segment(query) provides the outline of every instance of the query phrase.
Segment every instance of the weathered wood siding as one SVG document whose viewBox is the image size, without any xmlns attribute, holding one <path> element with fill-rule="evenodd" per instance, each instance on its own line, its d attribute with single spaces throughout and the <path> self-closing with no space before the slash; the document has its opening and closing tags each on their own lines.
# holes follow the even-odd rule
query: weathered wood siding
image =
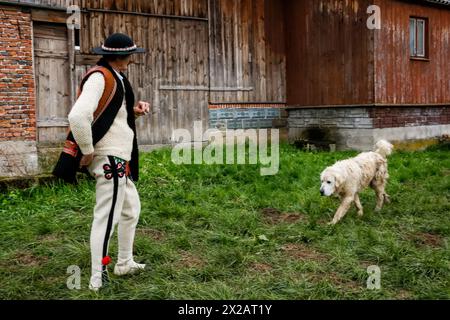
<svg viewBox="0 0 450 320">
<path fill-rule="evenodd" d="M 207 18 L 208 11 L 207 0 L 163 0 L 165 1 L 158 0 L 80 0 L 83 9 L 93 9 L 110 10 L 125 11 L 137 13 L 141 13 L 165 15 L 199 17 Z"/>
<path fill-rule="evenodd" d="M 211 74 L 211 103 L 277 102 L 283 104 L 286 100 L 286 61 L 284 35 L 283 1 L 275 0 L 210 0 L 210 52 Z"/>
<path fill-rule="evenodd" d="M 69 53 L 69 65 L 74 79 L 68 79 L 71 101 L 66 109 L 70 109 L 74 99 L 73 92 L 87 70 L 100 58 L 91 54 L 91 49 L 102 44 L 105 38 L 116 31 L 129 34 L 139 46 L 145 47 L 148 51 L 143 55 L 134 55 L 128 76 L 135 90 L 137 99 L 148 101 L 153 105 L 153 114 L 138 121 L 139 143 L 144 144 L 170 144 L 173 130 L 179 128 L 192 129 L 194 121 L 202 121 L 204 128 L 209 126 L 209 105 L 242 104 L 242 109 L 247 104 L 283 104 L 286 100 L 286 63 L 284 29 L 283 2 L 277 0 L 78 0 L 29 0 L 28 3 L 62 9 L 73 4 L 80 6 L 82 19 L 80 32 L 81 50 L 73 57 L 71 43 L 73 33 L 68 31 Z M 42 9 L 32 9 L 33 21 L 58 22 L 61 27 L 65 26 L 65 13 Z M 50 98 L 55 87 L 50 86 L 45 89 Z M 52 13 L 54 17 L 46 16 L 46 12 Z M 59 134 L 54 141 L 60 141 Z"/>
<path fill-rule="evenodd" d="M 179 90 L 180 86 L 194 86 L 208 88 L 208 26 L 206 22 L 112 13 L 92 12 L 83 14 L 83 24 L 81 32 L 81 49 L 83 53 L 89 53 L 91 48 L 100 45 L 106 37 L 114 32 L 121 32 L 129 34 L 138 45 L 148 49 L 146 54 L 133 56 L 133 63 L 128 70 L 128 77 L 134 88 L 137 99 L 148 101 L 153 105 L 153 114 L 138 121 L 140 144 L 165 144 L 170 143 L 171 134 L 174 129 L 181 128 L 191 129 L 194 121 L 202 121 L 207 127 L 208 97 L 208 90 Z M 92 65 L 92 59 L 85 65 L 80 64 L 77 68 L 78 78 L 83 74 L 88 66 Z"/>
<path fill-rule="evenodd" d="M 367 28 L 366 23 L 368 17 L 366 10 L 373 1 L 359 0 L 336 1 L 324 0 L 311 0 L 307 1 L 285 0 L 285 15 L 287 40 L 287 92 L 288 106 L 351 105 L 369 104 L 374 102 L 374 63 L 373 32 Z"/>
<path fill-rule="evenodd" d="M 383 104 L 442 104 L 450 102 L 450 83 L 449 79 L 450 61 L 450 9 L 442 6 L 428 6 L 413 4 L 402 1 L 384 0 L 377 1 L 382 9 L 382 29 L 376 33 L 375 52 L 376 78 L 375 82 L 376 102 Z M 429 61 L 410 60 L 409 36 L 409 20 L 410 16 L 415 16 L 428 18 L 430 26 L 429 50 Z"/>
<path fill-rule="evenodd" d="M 129 34 L 137 44 L 148 49 L 148 54 L 134 56 L 135 64 L 130 67 L 129 76 L 139 99 L 150 101 L 155 111 L 151 117 L 140 119 L 138 125 L 141 144 L 161 144 L 170 143 L 171 134 L 174 129 L 181 128 L 191 129 L 194 121 L 202 121 L 204 128 L 208 127 L 208 105 L 217 103 L 282 102 L 286 101 L 284 34 L 282 2 L 274 0 L 242 0 L 236 1 L 214 0 L 169 1 L 165 2 L 139 1 L 87 1 L 82 1 L 82 7 L 89 10 L 82 15 L 81 46 L 81 56 L 78 60 L 77 73 L 78 79 L 95 60 L 88 56 L 92 47 L 97 46 L 109 35 L 114 32 L 123 32 Z M 116 13 L 116 10 L 130 11 L 125 14 Z"/>
<path fill-rule="evenodd" d="M 68 43 L 67 29 L 64 25 L 41 23 L 34 22 L 33 27 L 34 49 L 34 60 L 36 92 L 38 140 L 39 143 L 51 143 L 64 141 L 67 135 L 67 115 L 71 106 L 71 92 L 70 83 Z"/>
</svg>

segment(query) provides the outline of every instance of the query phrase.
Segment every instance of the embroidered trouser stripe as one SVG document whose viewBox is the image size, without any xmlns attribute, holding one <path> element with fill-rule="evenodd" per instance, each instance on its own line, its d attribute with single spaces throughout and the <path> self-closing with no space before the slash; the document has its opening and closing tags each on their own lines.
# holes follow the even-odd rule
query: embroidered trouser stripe
<svg viewBox="0 0 450 320">
<path fill-rule="evenodd" d="M 106 257 L 108 254 L 108 248 L 109 240 L 111 236 L 111 232 L 113 224 L 114 216 L 114 212 L 117 201 L 118 187 L 118 176 L 116 164 L 114 157 L 109 156 L 108 158 L 110 163 L 113 176 L 113 195 L 111 207 L 108 219 L 108 221 L 103 244 L 103 257 Z M 107 281 L 108 279 L 106 271 L 106 265 L 103 265 L 102 269 L 103 273 L 102 277 L 104 281 Z"/>
<path fill-rule="evenodd" d="M 98 284 L 107 279 L 107 266 L 102 264 L 109 261 L 104 257 L 108 256 L 109 243 L 112 235 L 115 231 L 115 227 L 118 226 L 118 239 L 119 249 L 117 261 L 112 261 L 112 264 L 125 265 L 133 259 L 133 242 L 140 211 L 140 199 L 133 181 L 125 179 L 123 162 L 119 159 L 114 157 L 100 156 L 95 156 L 93 162 L 88 168 L 91 175 L 95 177 L 96 181 L 96 202 L 90 240 L 92 265 L 92 272 L 91 283 L 94 282 Z"/>
</svg>

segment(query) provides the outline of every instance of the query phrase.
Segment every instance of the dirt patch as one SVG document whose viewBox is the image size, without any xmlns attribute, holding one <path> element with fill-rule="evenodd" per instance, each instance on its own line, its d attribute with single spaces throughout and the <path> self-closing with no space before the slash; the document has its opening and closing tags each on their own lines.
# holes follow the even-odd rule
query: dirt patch
<svg viewBox="0 0 450 320">
<path fill-rule="evenodd" d="M 442 246 L 444 242 L 444 238 L 440 235 L 420 232 L 421 233 L 409 234 L 408 239 L 416 244 L 416 245 L 421 246 L 427 246 L 435 248 L 441 247 Z"/>
<path fill-rule="evenodd" d="M 379 265 L 379 263 L 375 262 L 368 261 L 364 260 L 365 261 L 360 261 L 360 265 L 364 268 L 366 269 L 370 266 Z"/>
<path fill-rule="evenodd" d="M 166 238 L 166 236 L 164 232 L 155 229 L 147 228 L 140 228 L 135 232 L 140 236 L 150 237 L 150 238 L 156 241 L 164 241 Z"/>
<path fill-rule="evenodd" d="M 30 176 L 24 177 L 4 178 L 0 178 L 0 192 L 7 192 L 8 190 L 19 189 L 25 189 L 42 184 L 51 183 L 57 182 L 57 177 L 50 175 L 36 175 L 38 176 L 28 177 Z"/>
<path fill-rule="evenodd" d="M 252 263 L 249 268 L 253 271 L 263 273 L 268 273 L 273 270 L 273 267 L 270 265 L 263 263 Z"/>
<path fill-rule="evenodd" d="M 202 268 L 205 264 L 205 263 L 200 257 L 196 256 L 191 253 L 186 251 L 181 251 L 180 254 L 179 264 L 181 267 L 190 268 Z"/>
<path fill-rule="evenodd" d="M 319 225 L 324 226 L 328 226 L 331 221 L 331 218 L 326 218 L 324 217 L 319 219 L 315 222 Z"/>
<path fill-rule="evenodd" d="M 169 184 L 169 181 L 166 179 L 159 177 L 155 177 L 153 180 L 154 183 L 160 186 L 165 186 Z"/>
<path fill-rule="evenodd" d="M 431 138 L 433 139 L 421 139 L 402 141 L 393 141 L 394 146 L 395 150 L 402 151 L 420 151 L 425 150 L 429 147 L 433 146 L 439 143 L 439 140 L 435 138 Z"/>
<path fill-rule="evenodd" d="M 13 263 L 19 266 L 27 267 L 31 267 L 38 266 L 45 264 L 48 260 L 48 257 L 38 256 L 32 254 L 32 253 L 25 251 L 21 252 L 19 252 L 15 254 L 11 261 Z"/>
<path fill-rule="evenodd" d="M 42 235 L 38 237 L 39 241 L 46 242 L 53 242 L 59 240 L 59 237 L 56 235 L 52 234 L 48 234 L 46 235 Z"/>
<path fill-rule="evenodd" d="M 343 278 L 342 276 L 335 272 L 329 273 L 309 273 L 306 277 L 309 281 L 314 283 L 325 282 L 333 284 L 333 286 L 354 292 L 365 288 L 365 283 L 360 283 L 356 281 Z"/>
<path fill-rule="evenodd" d="M 277 209 L 273 208 L 266 208 L 261 210 L 261 213 L 264 219 L 267 223 L 275 225 L 275 224 L 286 223 L 295 223 L 299 221 L 303 221 L 306 220 L 306 216 L 304 214 L 300 213 L 291 212 L 287 213 L 284 213 Z"/>
<path fill-rule="evenodd" d="M 303 260 L 323 262 L 327 260 L 328 259 L 327 255 L 326 255 L 315 250 L 307 246 L 308 245 L 294 243 L 290 243 L 285 245 L 281 247 L 281 250 L 285 252 L 291 257 L 298 260 Z"/>
<path fill-rule="evenodd" d="M 342 278 L 339 274 L 333 272 L 326 278 L 332 283 L 336 286 L 342 288 L 348 289 L 354 291 L 360 290 L 366 288 L 366 283 L 360 283 L 354 280 Z"/>
<path fill-rule="evenodd" d="M 397 299 L 400 300 L 408 300 L 412 299 L 412 293 L 408 291 L 404 290 L 400 290 L 396 296 Z"/>
</svg>

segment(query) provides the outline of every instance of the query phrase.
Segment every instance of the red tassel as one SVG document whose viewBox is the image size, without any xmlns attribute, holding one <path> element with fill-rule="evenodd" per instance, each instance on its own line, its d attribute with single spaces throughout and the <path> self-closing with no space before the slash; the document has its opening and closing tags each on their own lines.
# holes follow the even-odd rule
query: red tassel
<svg viewBox="0 0 450 320">
<path fill-rule="evenodd" d="M 112 260 L 111 257 L 107 256 L 103 258 L 102 261 L 102 265 L 106 266 L 110 264 Z"/>
</svg>

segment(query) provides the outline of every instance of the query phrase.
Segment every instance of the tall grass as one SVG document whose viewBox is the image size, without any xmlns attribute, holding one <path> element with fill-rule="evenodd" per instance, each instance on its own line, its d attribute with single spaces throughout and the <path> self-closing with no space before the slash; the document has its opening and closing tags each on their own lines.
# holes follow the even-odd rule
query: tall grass
<svg viewBox="0 0 450 320">
<path fill-rule="evenodd" d="M 142 274 L 125 278 L 112 277 L 112 283 L 96 295 L 87 289 L 89 277 L 89 235 L 93 207 L 95 203 L 94 182 L 83 179 L 78 187 L 57 183 L 43 185 L 24 190 L 10 190 L 0 196 L 0 299 L 450 299 L 450 154 L 448 150 L 435 149 L 426 152 L 394 153 L 389 162 L 391 178 L 387 189 L 393 201 L 379 213 L 374 213 L 375 197 L 371 190 L 364 191 L 361 198 L 366 214 L 358 219 L 354 207 L 339 225 L 333 227 L 327 226 L 339 204 L 336 199 L 321 198 L 319 192 L 319 174 L 325 167 L 355 154 L 350 152 L 328 153 L 307 153 L 285 145 L 281 149 L 280 173 L 275 176 L 260 176 L 259 166 L 173 165 L 169 149 L 141 155 L 141 181 L 137 184 L 142 203 L 142 211 L 135 244 L 136 261 L 146 263 L 150 267 Z M 76 264 L 82 269 L 82 290 L 68 290 L 66 268 Z M 369 264 L 381 267 L 381 290 L 366 289 L 367 271 Z M 117 247 L 115 237 L 110 250 L 112 258 L 116 259 Z"/>
</svg>

